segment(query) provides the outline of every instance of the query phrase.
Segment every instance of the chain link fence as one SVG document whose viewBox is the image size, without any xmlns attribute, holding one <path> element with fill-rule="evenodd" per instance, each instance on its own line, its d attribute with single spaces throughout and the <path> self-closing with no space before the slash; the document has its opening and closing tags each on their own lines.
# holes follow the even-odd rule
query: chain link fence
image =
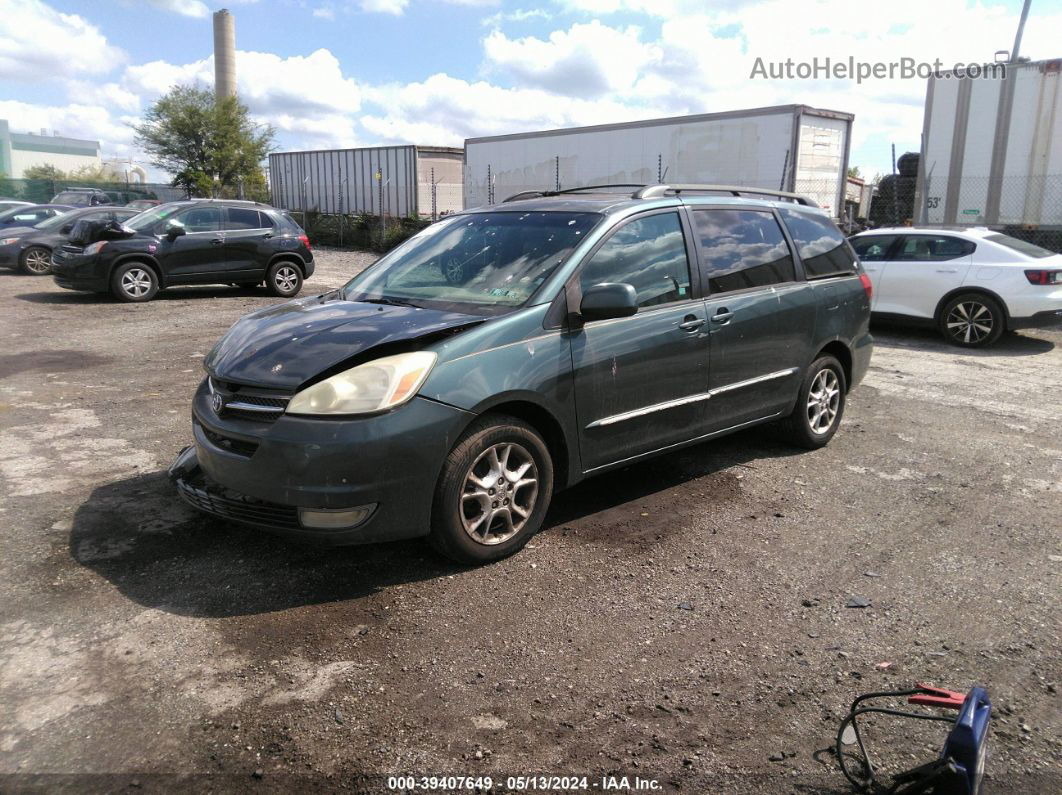
<svg viewBox="0 0 1062 795">
<path fill-rule="evenodd" d="M 304 229 L 312 244 L 338 248 L 371 250 L 383 253 L 393 248 L 433 222 L 429 219 L 412 216 L 383 216 L 368 214 L 327 214 L 311 210 L 306 212 L 290 211 L 290 216 Z"/>
<path fill-rule="evenodd" d="M 69 179 L 64 180 L 42 179 L 28 179 L 0 177 L 0 197 L 36 203 L 50 203 L 53 197 L 70 188 L 96 188 L 107 194 L 113 204 L 122 205 L 137 199 L 153 199 L 165 202 L 188 199 L 189 195 L 186 190 L 162 183 L 141 183 L 100 181 Z"/>
</svg>

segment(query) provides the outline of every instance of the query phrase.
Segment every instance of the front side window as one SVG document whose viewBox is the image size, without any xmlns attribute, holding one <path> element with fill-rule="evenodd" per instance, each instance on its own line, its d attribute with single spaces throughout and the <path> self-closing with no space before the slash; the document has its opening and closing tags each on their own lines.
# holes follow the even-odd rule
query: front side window
<svg viewBox="0 0 1062 795">
<path fill-rule="evenodd" d="M 346 300 L 413 305 L 483 315 L 502 314 L 526 303 L 544 282 L 564 261 L 601 219 L 598 213 L 501 211 L 455 216 L 433 224 L 385 256 L 373 266 L 357 276 L 342 289 Z"/>
<path fill-rule="evenodd" d="M 972 254 L 976 247 L 973 243 L 959 238 L 948 236 L 913 235 L 906 237 L 899 251 L 894 257 L 894 261 L 917 261 L 936 262 L 954 259 Z"/>
<path fill-rule="evenodd" d="M 221 225 L 221 208 L 215 207 L 197 207 L 180 214 L 173 219 L 171 223 L 184 226 L 187 233 L 220 231 Z"/>
<path fill-rule="evenodd" d="M 856 273 L 857 261 L 846 239 L 839 229 L 825 216 L 782 207 L 780 211 L 799 252 L 808 280 Z"/>
<path fill-rule="evenodd" d="M 712 294 L 795 281 L 794 260 L 773 213 L 768 212 L 725 209 L 721 210 L 698 210 L 693 213 L 695 231 L 700 241 L 710 288 Z"/>
<path fill-rule="evenodd" d="M 653 215 L 633 220 L 620 227 L 594 254 L 580 271 L 580 285 L 584 293 L 591 286 L 602 283 L 628 283 L 636 289 L 639 308 L 660 305 L 690 298 L 690 273 L 685 241 L 678 213 L 671 212 Z"/>
<path fill-rule="evenodd" d="M 868 262 L 876 262 L 885 260 L 890 249 L 899 235 L 873 235 L 864 237 L 858 237 L 851 240 L 852 245 L 861 261 Z"/>
</svg>

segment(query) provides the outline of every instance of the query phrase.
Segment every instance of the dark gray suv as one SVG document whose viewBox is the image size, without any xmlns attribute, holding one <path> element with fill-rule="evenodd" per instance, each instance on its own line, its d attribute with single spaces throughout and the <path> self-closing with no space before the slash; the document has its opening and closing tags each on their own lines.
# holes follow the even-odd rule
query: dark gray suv
<svg viewBox="0 0 1062 795">
<path fill-rule="evenodd" d="M 259 310 L 238 321 L 204 361 L 208 374 L 193 399 L 194 446 L 182 451 L 170 469 L 183 498 L 206 512 L 300 538 L 343 544 L 425 536 L 444 554 L 468 564 L 495 560 L 517 551 L 541 526 L 553 493 L 584 478 L 760 423 L 778 422 L 793 442 L 811 449 L 827 444 L 841 422 L 847 392 L 863 378 L 871 355 L 870 284 L 848 243 L 826 214 L 798 196 L 742 188 L 657 185 L 622 194 L 600 189 L 518 195 L 500 205 L 467 211 L 436 223 L 385 256 L 340 290 Z"/>
</svg>

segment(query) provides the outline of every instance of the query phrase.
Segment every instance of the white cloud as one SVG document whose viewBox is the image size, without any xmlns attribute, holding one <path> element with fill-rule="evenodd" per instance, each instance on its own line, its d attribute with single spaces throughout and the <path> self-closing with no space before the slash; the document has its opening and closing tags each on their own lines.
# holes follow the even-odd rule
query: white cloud
<svg viewBox="0 0 1062 795">
<path fill-rule="evenodd" d="M 335 17 L 335 10 L 330 6 L 320 6 L 312 10 L 312 17 L 329 20 L 333 20 Z"/>
<path fill-rule="evenodd" d="M 361 0 L 360 5 L 361 10 L 371 13 L 385 13 L 395 15 L 402 15 L 410 0 Z"/>
<path fill-rule="evenodd" d="M 103 74 L 113 69 L 125 60 L 124 52 L 109 43 L 99 29 L 78 15 L 62 13 L 38 0 L 0 0 L 0 78 L 16 80 L 43 80 L 79 74 Z"/>
<path fill-rule="evenodd" d="M 132 151 L 133 132 L 128 123 L 134 118 L 123 116 L 116 118 L 104 107 L 93 105 L 74 104 L 58 106 L 40 105 L 11 100 L 0 100 L 0 118 L 9 119 L 13 132 L 25 132 L 46 129 L 61 135 L 98 140 L 106 143 L 104 154 L 126 154 Z"/>
<path fill-rule="evenodd" d="M 588 24 L 575 24 L 567 31 L 553 31 L 546 41 L 533 37 L 511 39 L 499 30 L 492 31 L 483 43 L 488 64 L 492 69 L 511 75 L 517 84 L 577 96 L 598 97 L 610 92 L 620 92 L 632 88 L 642 70 L 661 57 L 658 47 L 640 42 L 640 29 L 633 27 L 617 30 L 595 20 Z"/>
<path fill-rule="evenodd" d="M 209 10 L 207 6 L 199 0 L 140 0 L 146 4 L 167 11 L 190 17 L 201 18 L 208 16 Z"/>
</svg>

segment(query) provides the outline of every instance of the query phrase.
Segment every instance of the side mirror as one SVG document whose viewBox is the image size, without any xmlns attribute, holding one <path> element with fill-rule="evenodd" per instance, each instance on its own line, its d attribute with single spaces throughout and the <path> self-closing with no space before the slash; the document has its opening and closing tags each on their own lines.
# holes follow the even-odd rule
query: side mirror
<svg viewBox="0 0 1062 795">
<path fill-rule="evenodd" d="M 584 321 L 589 321 L 627 317 L 637 314 L 637 293 L 632 285 L 625 283 L 600 283 L 589 288 L 584 292 L 580 305 L 580 315 Z"/>
<path fill-rule="evenodd" d="M 62 225 L 59 232 L 64 235 L 68 234 L 72 231 L 73 227 L 72 223 Z"/>
<path fill-rule="evenodd" d="M 173 241 L 177 239 L 175 238 L 188 234 L 184 226 L 177 224 L 172 224 L 166 227 L 165 234 L 168 240 Z"/>
</svg>

